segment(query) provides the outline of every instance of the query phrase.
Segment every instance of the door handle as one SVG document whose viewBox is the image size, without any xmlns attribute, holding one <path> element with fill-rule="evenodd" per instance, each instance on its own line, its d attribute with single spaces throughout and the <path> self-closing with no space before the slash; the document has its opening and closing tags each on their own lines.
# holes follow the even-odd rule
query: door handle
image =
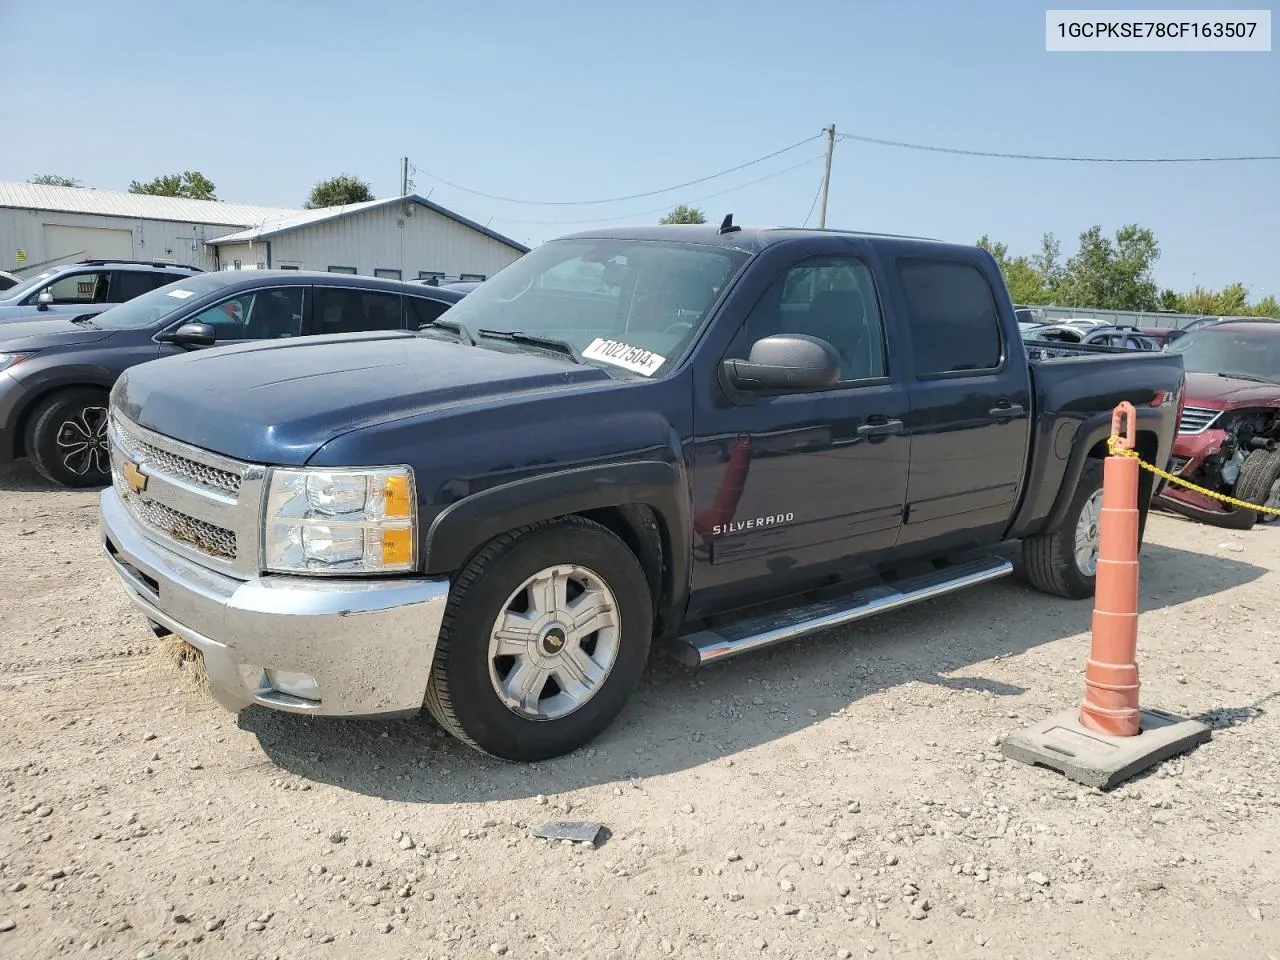
<svg viewBox="0 0 1280 960">
<path fill-rule="evenodd" d="M 877 418 L 857 427 L 855 432 L 861 436 L 899 435 L 903 433 L 903 421 L 898 419 L 886 420 Z"/>
<path fill-rule="evenodd" d="M 992 408 L 988 411 L 989 415 L 998 420 L 1005 420 L 1019 417 L 1024 414 L 1024 406 L 1017 404 L 1010 404 L 1006 402 L 1001 402 L 997 406 Z"/>
</svg>

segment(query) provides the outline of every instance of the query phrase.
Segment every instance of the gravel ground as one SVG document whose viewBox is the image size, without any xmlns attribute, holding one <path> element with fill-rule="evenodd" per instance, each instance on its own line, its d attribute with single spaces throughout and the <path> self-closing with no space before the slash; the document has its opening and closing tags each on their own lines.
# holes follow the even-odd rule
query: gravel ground
<svg viewBox="0 0 1280 960">
<path fill-rule="evenodd" d="M 0 957 L 223 958 L 701 957 L 1280 958 L 1279 654 L 1272 610 L 1280 596 L 1280 531 L 1225 532 L 1155 516 L 1143 556 L 1142 678 L 1144 702 L 1211 722 L 1213 741 L 1105 795 L 1002 758 L 998 743 L 1012 730 L 1080 700 L 1091 605 L 1050 599 L 1011 579 L 696 673 L 659 659 L 623 718 L 591 748 L 553 762 L 523 767 L 480 758 L 421 719 L 391 722 L 316 721 L 253 710 L 235 718 L 183 686 L 181 675 L 149 655 L 154 643 L 112 580 L 96 539 L 96 494 L 52 490 L 20 464 L 0 479 Z M 599 819 L 608 829 L 599 848 L 550 843 L 530 835 L 545 819 Z"/>
</svg>

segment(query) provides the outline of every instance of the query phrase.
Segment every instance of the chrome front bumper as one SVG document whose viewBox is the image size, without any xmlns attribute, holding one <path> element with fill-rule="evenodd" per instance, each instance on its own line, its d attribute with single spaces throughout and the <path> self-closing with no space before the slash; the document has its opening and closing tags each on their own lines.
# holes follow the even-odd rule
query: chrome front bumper
<svg viewBox="0 0 1280 960">
<path fill-rule="evenodd" d="M 450 584 L 442 579 L 355 580 L 270 576 L 242 581 L 204 567 L 163 548 L 143 534 L 112 487 L 100 494 L 100 526 L 106 552 L 130 599 L 149 620 L 200 649 L 215 699 L 233 712 L 253 704 L 286 711 L 331 716 L 411 715 L 422 707 Z M 299 697 L 274 689 L 266 671 L 287 671 L 315 678 L 319 699 Z"/>
</svg>

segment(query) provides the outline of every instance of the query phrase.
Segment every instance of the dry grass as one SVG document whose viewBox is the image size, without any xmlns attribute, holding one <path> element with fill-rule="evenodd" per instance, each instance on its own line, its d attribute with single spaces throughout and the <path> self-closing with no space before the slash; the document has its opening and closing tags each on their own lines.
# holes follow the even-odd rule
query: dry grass
<svg viewBox="0 0 1280 960">
<path fill-rule="evenodd" d="M 172 633 L 156 639 L 150 651 L 150 658 L 158 670 L 174 679 L 176 690 L 193 700 L 206 698 L 211 690 L 201 651 L 177 635 Z"/>
</svg>

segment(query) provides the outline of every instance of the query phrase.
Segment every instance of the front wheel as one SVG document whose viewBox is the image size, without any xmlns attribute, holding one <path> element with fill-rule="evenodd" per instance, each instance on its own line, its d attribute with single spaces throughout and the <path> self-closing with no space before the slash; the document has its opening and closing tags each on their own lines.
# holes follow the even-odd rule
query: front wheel
<svg viewBox="0 0 1280 960">
<path fill-rule="evenodd" d="M 41 402 L 31 415 L 25 440 L 27 454 L 37 472 L 46 479 L 63 486 L 76 488 L 105 487 L 111 483 L 109 446 L 107 437 L 108 415 L 108 397 L 103 391 L 85 388 L 59 392 Z"/>
<path fill-rule="evenodd" d="M 617 717 L 640 680 L 648 657 L 652 627 L 652 603 L 642 566 L 625 544 L 607 528 L 578 516 L 535 524 L 495 538 L 463 569 L 451 591 L 424 704 L 439 724 L 474 749 L 506 760 L 529 762 L 563 755 L 593 740 Z"/>
<path fill-rule="evenodd" d="M 1027 576 L 1033 586 L 1042 592 L 1072 599 L 1083 599 L 1093 596 L 1095 590 L 1100 534 L 1100 515 L 1102 500 L 1103 461 L 1089 458 L 1086 463 L 1066 517 L 1060 527 L 1051 533 L 1027 538 L 1022 541 L 1022 554 Z"/>
<path fill-rule="evenodd" d="M 1280 508 L 1280 451 L 1254 450 L 1246 459 L 1241 469 L 1234 491 L 1235 497 L 1240 500 L 1260 506 L 1271 508 Z M 1235 529 L 1249 529 L 1255 523 L 1274 523 L 1279 518 L 1274 514 L 1237 507 L 1235 511 L 1242 519 Z"/>
</svg>

